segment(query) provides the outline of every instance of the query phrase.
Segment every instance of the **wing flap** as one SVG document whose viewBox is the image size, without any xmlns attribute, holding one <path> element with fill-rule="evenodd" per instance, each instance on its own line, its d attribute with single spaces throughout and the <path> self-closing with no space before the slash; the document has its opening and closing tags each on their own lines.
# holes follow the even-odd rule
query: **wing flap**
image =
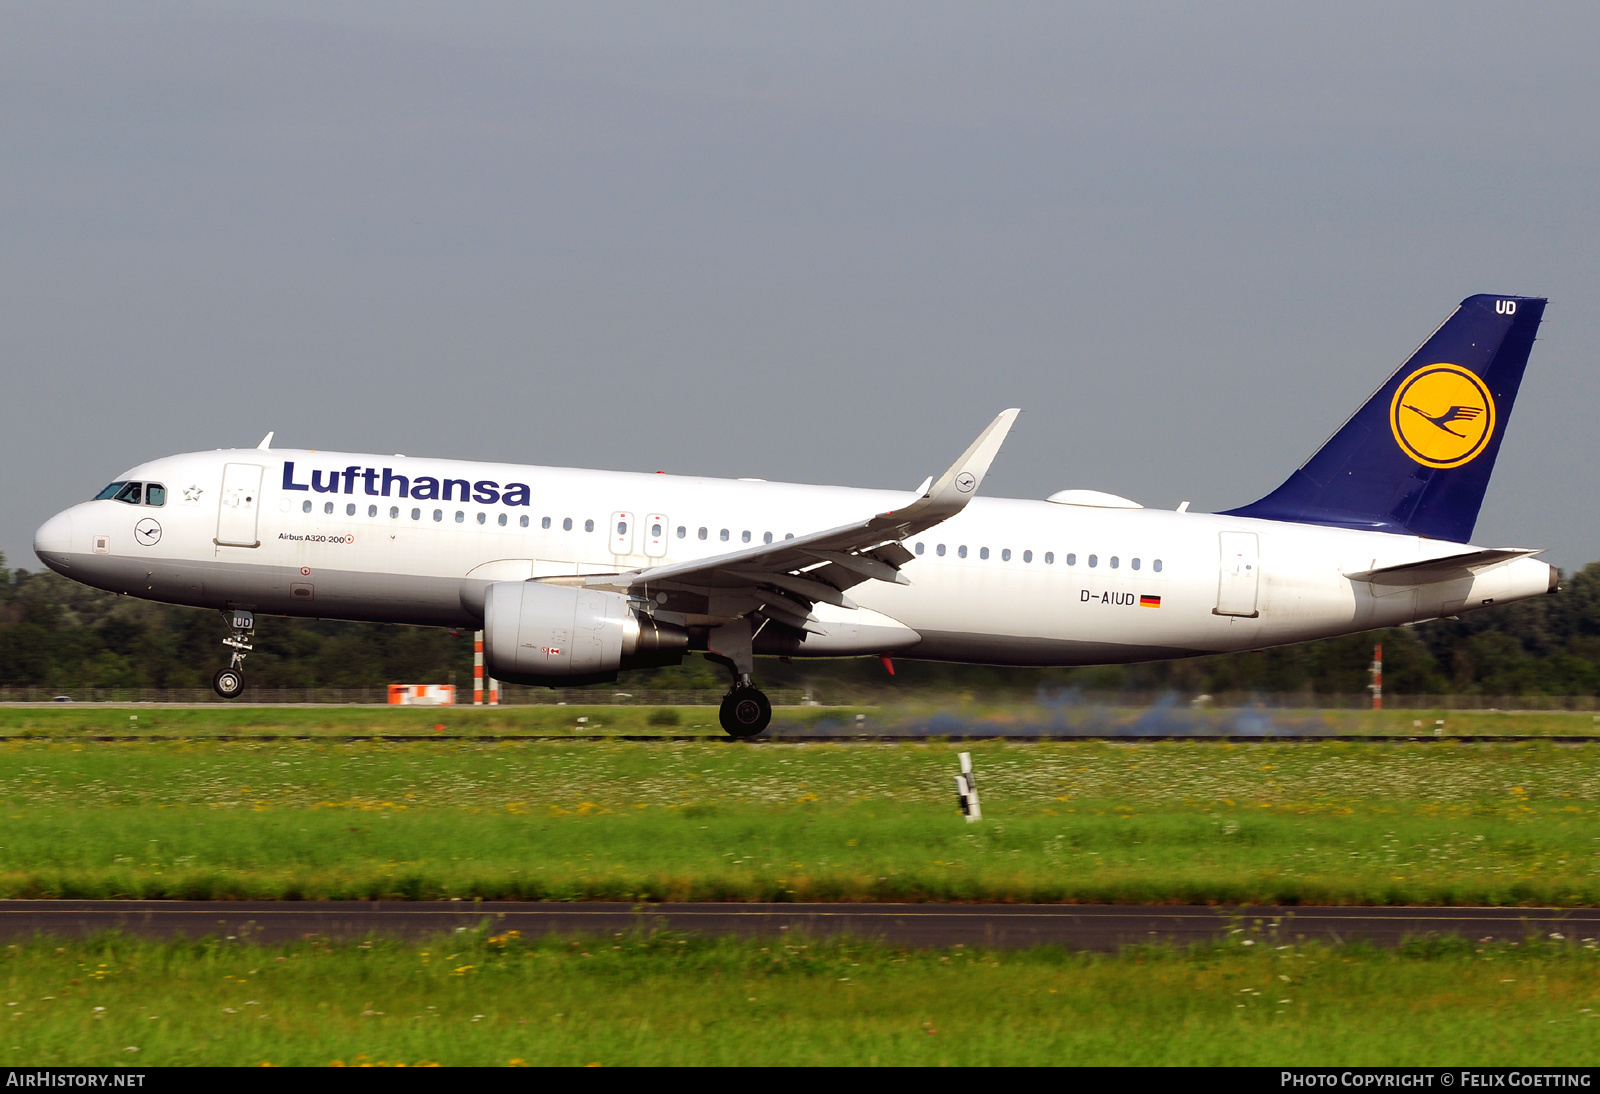
<svg viewBox="0 0 1600 1094">
<path fill-rule="evenodd" d="M 737 572 L 731 575 L 752 585 L 765 584 L 798 595 L 814 602 L 818 601 L 849 609 L 855 609 L 857 604 L 837 587 L 803 576 L 780 573 Z"/>
</svg>

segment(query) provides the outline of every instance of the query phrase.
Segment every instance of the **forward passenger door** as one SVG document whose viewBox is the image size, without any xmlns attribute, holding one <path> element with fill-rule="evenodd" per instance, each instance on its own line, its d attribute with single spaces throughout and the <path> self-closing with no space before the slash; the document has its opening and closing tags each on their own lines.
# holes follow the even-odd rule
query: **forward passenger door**
<svg viewBox="0 0 1600 1094">
<path fill-rule="evenodd" d="M 229 463 L 224 466 L 217 530 L 215 540 L 216 545 L 254 548 L 260 545 L 258 535 L 258 521 L 263 466 L 251 464 Z"/>
</svg>

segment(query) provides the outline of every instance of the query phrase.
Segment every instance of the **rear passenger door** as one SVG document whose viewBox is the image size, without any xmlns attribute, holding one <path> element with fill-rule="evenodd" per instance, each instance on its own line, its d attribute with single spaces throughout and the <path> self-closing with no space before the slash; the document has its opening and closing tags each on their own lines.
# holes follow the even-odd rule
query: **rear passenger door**
<svg viewBox="0 0 1600 1094">
<path fill-rule="evenodd" d="M 1228 616 L 1255 617 L 1259 614 L 1257 606 L 1259 579 L 1259 551 L 1257 534 L 1242 532 L 1221 532 L 1219 536 L 1220 558 L 1219 590 L 1215 614 Z"/>
</svg>

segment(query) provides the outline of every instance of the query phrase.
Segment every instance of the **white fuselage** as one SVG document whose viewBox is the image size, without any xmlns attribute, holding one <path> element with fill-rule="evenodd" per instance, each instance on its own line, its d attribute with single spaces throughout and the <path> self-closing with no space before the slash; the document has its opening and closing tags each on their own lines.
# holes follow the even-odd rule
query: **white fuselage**
<svg viewBox="0 0 1600 1094">
<path fill-rule="evenodd" d="M 171 456 L 132 468 L 121 479 L 165 486 L 163 505 L 91 500 L 60 513 L 38 531 L 35 551 L 53 569 L 92 586 L 169 603 L 264 613 L 460 627 L 481 625 L 482 588 L 490 582 L 611 573 L 714 556 L 843 524 L 907 503 L 912 493 L 311 451 L 241 449 Z M 1414 537 L 1217 515 L 977 497 L 964 511 L 904 543 L 916 556 L 901 568 L 908 585 L 869 580 L 849 591 L 859 610 L 817 604 L 817 616 L 834 635 L 799 642 L 796 655 L 896 654 L 916 658 L 1020 665 L 1067 665 L 1124 662 L 1257 648 L 1433 618 L 1542 594 L 1554 587 L 1547 564 L 1524 557 L 1435 583 L 1385 587 L 1345 576 L 1462 552 L 1463 546 Z"/>
</svg>

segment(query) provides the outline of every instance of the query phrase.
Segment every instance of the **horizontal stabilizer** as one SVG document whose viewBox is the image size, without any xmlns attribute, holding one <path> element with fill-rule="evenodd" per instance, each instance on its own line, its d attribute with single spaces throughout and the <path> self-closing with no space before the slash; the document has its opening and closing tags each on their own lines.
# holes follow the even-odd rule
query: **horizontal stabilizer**
<svg viewBox="0 0 1600 1094">
<path fill-rule="evenodd" d="M 1543 549 L 1524 549 L 1501 548 L 1487 549 L 1347 574 L 1348 579 L 1388 586 L 1404 586 L 1428 584 L 1468 576 L 1480 570 L 1516 559 L 1541 554 Z"/>
</svg>

